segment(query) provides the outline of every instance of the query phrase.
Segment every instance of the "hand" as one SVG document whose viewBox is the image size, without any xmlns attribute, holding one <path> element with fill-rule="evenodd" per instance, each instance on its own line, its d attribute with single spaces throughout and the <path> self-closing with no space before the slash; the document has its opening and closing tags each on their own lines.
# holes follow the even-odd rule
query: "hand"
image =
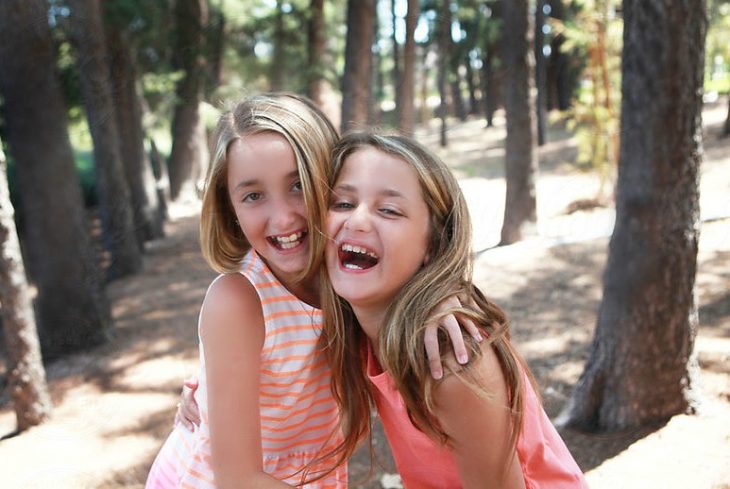
<svg viewBox="0 0 730 489">
<path fill-rule="evenodd" d="M 443 369 L 438 342 L 438 327 L 444 328 L 450 337 L 456 359 L 461 364 L 467 363 L 469 358 L 462 334 L 461 327 L 462 325 L 476 341 L 481 342 L 483 339 L 477 327 L 470 318 L 462 316 L 457 317 L 453 314 L 448 314 L 440 319 L 437 323 L 430 323 L 426 326 L 424 337 L 426 352 L 432 377 L 437 380 L 443 378 Z M 435 310 L 437 315 L 449 309 L 463 307 L 458 297 L 453 296 L 439 303 Z"/>
<path fill-rule="evenodd" d="M 185 380 L 181 393 L 181 400 L 177 405 L 177 409 L 174 424 L 181 424 L 190 431 L 194 431 L 196 426 L 200 426 L 200 417 L 199 408 L 194 398 L 194 394 L 198 387 L 198 378 L 192 377 Z"/>
</svg>

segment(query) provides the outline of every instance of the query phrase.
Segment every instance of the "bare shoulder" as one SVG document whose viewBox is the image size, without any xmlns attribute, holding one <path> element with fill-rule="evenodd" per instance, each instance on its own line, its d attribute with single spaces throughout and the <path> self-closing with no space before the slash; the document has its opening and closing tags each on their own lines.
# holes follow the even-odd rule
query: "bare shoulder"
<svg viewBox="0 0 730 489">
<path fill-rule="evenodd" d="M 496 353 L 490 344 L 483 344 L 481 346 L 481 356 L 476 359 L 472 359 L 467 366 L 460 365 L 452 355 L 445 357 L 444 363 L 448 371 L 457 372 L 446 375 L 434 391 L 437 403 L 442 405 L 446 404 L 453 404 L 458 410 L 459 402 L 476 395 L 473 389 L 462 379 L 465 375 L 476 380 L 482 388 L 496 400 L 507 400 L 507 389 L 499 360 Z"/>
<path fill-rule="evenodd" d="M 202 337 L 217 332 L 226 331 L 231 334 L 243 328 L 249 329 L 253 325 L 259 324 L 263 327 L 263 315 L 260 300 L 255 288 L 246 277 L 240 274 L 233 273 L 221 275 L 212 282 L 208 289 L 201 309 L 200 324 L 200 332 Z"/>
</svg>

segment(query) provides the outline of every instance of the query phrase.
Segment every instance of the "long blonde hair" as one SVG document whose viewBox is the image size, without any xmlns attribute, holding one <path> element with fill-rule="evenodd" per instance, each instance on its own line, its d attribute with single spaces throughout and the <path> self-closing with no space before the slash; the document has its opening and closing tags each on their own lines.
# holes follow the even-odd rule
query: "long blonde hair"
<svg viewBox="0 0 730 489">
<path fill-rule="evenodd" d="M 271 132 L 281 135 L 287 140 L 294 152 L 308 216 L 309 236 L 320 236 L 327 208 L 327 183 L 331 176 L 330 154 L 339 134 L 326 116 L 309 100 L 304 97 L 289 93 L 280 92 L 256 95 L 244 98 L 220 117 L 214 134 L 216 147 L 206 176 L 200 223 L 201 252 L 211 267 L 220 273 L 235 272 L 250 246 L 237 223 L 227 187 L 227 151 L 234 140 L 262 132 Z M 324 239 L 312 239 L 309 249 L 307 268 L 301 273 L 300 280 L 319 268 L 323 258 Z"/>
<path fill-rule="evenodd" d="M 333 186 L 348 157 L 360 149 L 372 147 L 405 161 L 416 171 L 430 216 L 429 262 L 416 273 L 393 299 L 380 330 L 378 341 L 383 367 L 392 377 L 403 399 L 411 420 L 417 428 L 441 443 L 449 443 L 449 439 L 434 415 L 433 389 L 436 383 L 431 377 L 425 353 L 424 336 L 425 325 L 449 313 L 457 312 L 469 317 L 483 329 L 487 342 L 497 354 L 508 388 L 512 428 L 510 443 L 514 449 L 522 420 L 523 392 L 522 371 L 530 373 L 509 341 L 506 316 L 498 306 L 487 299 L 472 282 L 471 225 L 466 203 L 456 180 L 444 163 L 415 141 L 401 136 L 389 136 L 370 133 L 353 133 L 343 137 L 334 150 L 331 186 Z M 328 281 L 324 279 L 321 284 L 324 319 L 323 333 L 320 339 L 331 364 L 333 394 L 340 407 L 344 440 L 337 448 L 321 457 L 336 457 L 338 462 L 346 461 L 362 439 L 370 436 L 373 399 L 365 371 L 366 360 L 362 348 L 365 337 L 349 304 L 337 296 Z M 450 370 L 481 396 L 491 397 L 469 367 L 481 354 L 481 345 L 465 334 L 471 360 L 462 370 Z M 458 296 L 464 306 L 436 315 L 435 307 L 450 296 Z M 441 355 L 449 355 L 452 349 L 445 334 L 439 332 Z"/>
</svg>

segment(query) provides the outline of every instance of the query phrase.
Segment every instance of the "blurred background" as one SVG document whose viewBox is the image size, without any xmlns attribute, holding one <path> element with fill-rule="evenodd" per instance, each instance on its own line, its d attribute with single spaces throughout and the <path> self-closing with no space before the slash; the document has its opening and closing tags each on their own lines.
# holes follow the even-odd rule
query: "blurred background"
<svg viewBox="0 0 730 489">
<path fill-rule="evenodd" d="M 505 0 L 1 0 L 0 7 L 0 311 L 5 335 L 0 338 L 0 454 L 2 487 L 141 487 L 154 455 L 169 431 L 183 378 L 197 371 L 197 311 L 212 274 L 199 255 L 196 235 L 200 193 L 211 150 L 211 134 L 219 114 L 241 96 L 280 89 L 309 96 L 342 131 L 371 126 L 412 135 L 442 156 L 459 178 L 473 215 L 477 282 L 510 313 L 515 340 L 538 378 L 547 412 L 561 422 L 561 432 L 593 487 L 730 487 L 730 294 L 730 1 Z M 378 463 L 368 480 L 369 456 L 364 450 L 350 463 L 353 487 L 401 487 L 381 431 L 374 439 Z M 682 448 L 694 456 L 689 464 L 673 452 Z"/>
</svg>

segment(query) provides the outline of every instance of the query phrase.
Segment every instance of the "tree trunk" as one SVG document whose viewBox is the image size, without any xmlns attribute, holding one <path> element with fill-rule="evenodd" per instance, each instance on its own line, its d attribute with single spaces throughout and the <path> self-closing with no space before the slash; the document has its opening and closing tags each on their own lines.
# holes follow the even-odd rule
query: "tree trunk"
<svg viewBox="0 0 730 489">
<path fill-rule="evenodd" d="M 392 78 L 395 107 L 395 112 L 397 120 L 400 118 L 401 103 L 401 93 L 403 80 L 402 77 L 401 60 L 400 47 L 396 36 L 397 29 L 396 0 L 391 0 L 392 32 L 392 36 L 391 40 L 393 49 L 392 53 L 393 57 L 393 63 Z"/>
<path fill-rule="evenodd" d="M 155 183 L 157 198 L 160 205 L 160 209 L 159 211 L 165 221 L 168 218 L 167 203 L 169 199 L 169 178 L 167 172 L 167 166 L 165 165 L 153 139 L 149 138 L 149 143 L 150 147 L 149 156 L 150 165 L 155 179 Z"/>
<path fill-rule="evenodd" d="M 4 100 L 4 120 L 9 153 L 16 165 L 26 262 L 29 274 L 37 288 L 36 315 L 43 352 L 48 359 L 65 353 L 88 348 L 106 341 L 111 335 L 109 308 L 102 286 L 88 232 L 78 180 L 66 124 L 66 112 L 59 83 L 55 77 L 56 62 L 47 17 L 47 3 L 42 0 L 26 0 L 22 2 L 0 2 L 0 92 Z"/>
<path fill-rule="evenodd" d="M 467 111 L 463 96 L 461 77 L 458 69 L 459 65 L 457 63 L 452 71 L 450 84 L 452 103 L 456 117 L 462 122 L 466 120 L 467 116 Z"/>
<path fill-rule="evenodd" d="M 504 219 L 501 234 L 501 245 L 511 244 L 521 240 L 528 231 L 527 227 L 536 225 L 536 204 L 535 181 L 537 170 L 537 154 L 535 146 L 536 132 L 533 95 L 532 32 L 528 0 L 505 1 L 503 8 L 504 18 L 504 34 L 503 51 L 507 74 L 505 105 L 507 129 L 505 159 L 506 195 Z"/>
<path fill-rule="evenodd" d="M 120 140 L 117 127 L 110 75 L 110 66 L 107 52 L 99 0 L 68 0 L 68 4 L 71 9 L 69 20 L 73 42 L 77 53 L 77 63 L 80 79 L 81 89 L 94 148 L 94 160 L 104 245 L 112 256 L 107 276 L 111 279 L 135 273 L 142 268 L 142 250 L 135 231 L 130 193 L 120 152 Z"/>
<path fill-rule="evenodd" d="M 204 40 L 203 26 L 207 24 L 207 5 L 205 0 L 176 0 L 175 7 L 176 30 L 175 67 L 184 72 L 182 79 L 178 82 L 176 89 L 177 100 L 172 125 L 173 142 L 168 165 L 171 199 L 178 200 L 185 186 L 186 193 L 195 191 L 194 184 L 191 180 L 193 174 L 199 171 L 199 167 L 205 164 L 204 158 L 207 151 L 207 142 L 199 137 L 198 126 L 200 121 L 199 106 L 202 100 L 202 92 L 204 84 L 205 62 L 203 55 Z"/>
<path fill-rule="evenodd" d="M 222 8 L 223 1 L 221 1 L 215 13 L 215 20 L 211 19 L 212 24 L 209 31 L 210 47 L 208 51 L 208 78 L 205 90 L 206 98 L 212 95 L 219 86 L 221 81 L 224 51 L 225 39 L 226 18 Z"/>
<path fill-rule="evenodd" d="M 535 61 L 535 72 L 536 102 L 535 107 L 536 115 L 537 137 L 537 143 L 540 147 L 545 143 L 546 133 L 546 128 L 545 79 L 546 74 L 545 67 L 545 57 L 543 53 L 544 36 L 543 27 L 545 24 L 545 16 L 543 8 L 547 0 L 537 0 L 536 4 L 535 19 L 534 53 Z"/>
<path fill-rule="evenodd" d="M 372 49 L 375 27 L 375 10 L 376 2 L 372 0 L 348 0 L 347 15 L 347 29 L 344 73 L 342 79 L 342 107 L 341 122 L 342 132 L 355 127 L 361 127 L 367 124 L 368 116 L 368 104 L 370 99 L 371 83 Z"/>
<path fill-rule="evenodd" d="M 451 0 L 442 0 L 437 22 L 437 36 L 438 52 L 437 81 L 440 100 L 438 115 L 441 121 L 440 136 L 440 145 L 445 148 L 448 144 L 447 135 L 447 119 L 449 103 L 447 88 L 447 73 L 451 42 L 451 9 L 450 11 Z"/>
<path fill-rule="evenodd" d="M 324 9 L 324 0 L 311 0 L 309 9 L 310 17 L 308 28 L 308 54 L 309 66 L 308 89 L 308 95 L 320 109 L 325 106 L 324 96 L 326 81 L 324 74 L 323 59 L 324 61 L 326 43 L 325 32 Z"/>
<path fill-rule="evenodd" d="M 49 417 L 52 406 L 47 386 L 34 314 L 14 219 L 14 211 L 10 198 L 7 177 L 7 166 L 0 141 L 0 301 L 2 305 L 0 311 L 7 347 L 8 361 L 7 376 L 8 390 L 12 397 L 18 432 L 39 424 Z"/>
<path fill-rule="evenodd" d="M 727 137 L 730 133 L 730 94 L 728 94 L 728 111 L 723 130 L 723 137 Z"/>
<path fill-rule="evenodd" d="M 156 184 L 144 146 L 144 135 L 142 127 L 142 113 L 136 89 L 136 73 L 131 48 L 125 32 L 118 25 L 108 25 L 107 34 L 107 44 L 109 48 L 114 97 L 119 135 L 120 152 L 131 197 L 135 226 L 140 243 L 164 236 L 164 218 L 156 190 Z"/>
<path fill-rule="evenodd" d="M 403 60 L 402 83 L 400 87 L 400 91 L 398 113 L 398 126 L 401 132 L 409 135 L 413 134 L 415 113 L 414 104 L 415 86 L 416 45 L 414 37 L 415 30 L 419 14 L 419 0 L 408 0 L 408 8 L 405 21 L 406 25 L 406 35 L 404 49 Z"/>
<path fill-rule="evenodd" d="M 466 69 L 466 80 L 468 89 L 469 97 L 469 114 L 473 115 L 479 113 L 479 102 L 476 93 L 475 73 L 472 67 L 470 57 L 467 55 L 464 61 L 464 65 Z"/>
<path fill-rule="evenodd" d="M 285 86 L 284 78 L 285 78 L 285 70 L 287 66 L 285 46 L 286 39 L 284 27 L 284 16 L 282 0 L 277 0 L 275 7 L 273 42 L 273 50 L 272 61 L 270 64 L 270 77 L 269 75 L 270 90 L 275 91 L 283 90 Z"/>
<path fill-rule="evenodd" d="M 603 280 L 604 291 L 591 352 L 584 371 L 567 405 L 559 419 L 560 424 L 580 427 L 591 430 L 621 430 L 657 422 L 691 409 L 696 365 L 693 348 L 697 325 L 697 312 L 694 293 L 699 224 L 698 178 L 701 155 L 701 120 L 704 47 L 707 21 L 704 1 L 666 2 L 655 0 L 625 0 L 623 4 L 624 26 L 622 68 L 622 101 L 620 159 L 616 197 L 616 221 Z"/>
</svg>

